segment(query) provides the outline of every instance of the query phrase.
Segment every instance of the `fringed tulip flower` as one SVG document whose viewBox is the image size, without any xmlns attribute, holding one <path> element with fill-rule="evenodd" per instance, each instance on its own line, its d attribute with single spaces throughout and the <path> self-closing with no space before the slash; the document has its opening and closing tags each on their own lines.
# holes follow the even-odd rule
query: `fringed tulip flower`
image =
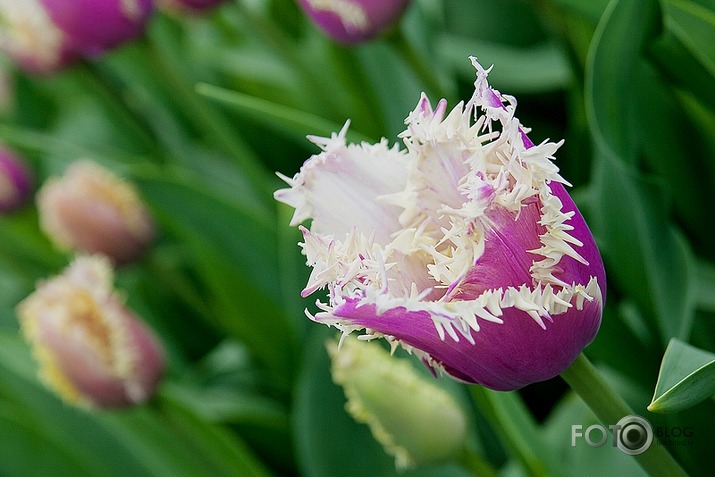
<svg viewBox="0 0 715 477">
<path fill-rule="evenodd" d="M 407 150 L 381 143 L 354 145 L 345 143 L 346 128 L 329 138 L 311 138 L 323 151 L 309 159 L 294 178 L 281 177 L 291 186 L 275 193 L 277 199 L 295 208 L 292 225 L 311 219 L 310 230 L 302 226 L 304 254 L 313 270 L 303 296 L 327 287 L 328 302 L 318 302 L 321 312 L 310 318 L 348 333 L 363 329 L 371 337 L 382 337 L 417 354 L 429 366 L 468 383 L 478 383 L 497 390 L 511 390 L 554 377 L 566 369 L 595 336 L 600 324 L 606 285 L 603 263 L 588 227 L 568 193 L 552 159 L 561 143 L 545 142 L 534 146 L 515 114 L 516 100 L 489 87 L 486 70 L 473 59 L 477 74 L 474 96 L 448 113 L 445 99 L 433 107 L 425 95 L 406 120 L 407 128 L 401 135 Z"/>
<path fill-rule="evenodd" d="M 395 457 L 397 468 L 406 468 L 435 463 L 455 456 L 464 449 L 468 428 L 466 415 L 453 396 L 443 389 L 421 376 L 407 360 L 395 358 L 375 343 L 368 343 L 353 339 L 346 339 L 340 345 L 332 340 L 327 346 L 332 360 L 331 370 L 334 381 L 342 387 L 347 398 L 346 409 L 356 421 L 367 424 L 376 440 L 381 444 L 387 453 Z"/>
<path fill-rule="evenodd" d="M 374 38 L 384 31 L 399 19 L 409 4 L 409 0 L 298 0 L 299 4 L 313 22 L 329 36 L 336 41 L 347 44 L 362 42 Z"/>
<path fill-rule="evenodd" d="M 32 179 L 29 170 L 19 158 L 13 153 L 4 148 L 0 147 L 0 214 L 12 212 L 19 208 L 27 201 L 32 189 Z"/>
<path fill-rule="evenodd" d="M 60 275 L 40 284 L 35 292 L 18 305 L 17 310 L 23 333 L 33 348 L 33 352 L 40 366 L 40 376 L 45 384 L 67 402 L 84 406 L 119 407 L 142 403 L 152 396 L 163 373 L 165 364 L 162 350 L 153 334 L 124 304 L 112 287 L 113 275 L 110 263 L 104 256 L 80 256 Z"/>
<path fill-rule="evenodd" d="M 135 187 L 97 164 L 89 161 L 81 161 L 71 164 L 62 177 L 51 178 L 42 186 L 37 195 L 37 203 L 41 228 L 58 248 L 65 251 L 72 250 L 89 253 L 101 253 L 109 257 L 117 264 L 123 264 L 137 259 L 152 241 L 154 234 L 153 222 Z"/>
<path fill-rule="evenodd" d="M 25 70 L 36 73 L 51 73 L 82 57 L 94 57 L 140 35 L 153 8 L 151 0 L 0 0 L 0 49 L 6 52 Z"/>
</svg>

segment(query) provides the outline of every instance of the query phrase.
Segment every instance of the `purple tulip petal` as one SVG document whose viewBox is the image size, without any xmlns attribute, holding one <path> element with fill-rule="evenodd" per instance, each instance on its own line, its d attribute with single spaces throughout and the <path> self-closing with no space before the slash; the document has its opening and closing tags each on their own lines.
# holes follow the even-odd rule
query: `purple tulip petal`
<svg viewBox="0 0 715 477">
<path fill-rule="evenodd" d="M 375 304 L 364 304 L 358 299 L 351 299 L 331 312 L 316 315 L 315 320 L 346 330 L 366 328 L 369 334 L 385 336 L 417 354 L 430 366 L 443 370 L 453 377 L 468 383 L 478 383 L 496 390 L 517 389 L 534 382 L 552 378 L 567 368 L 586 345 L 592 341 L 598 330 L 602 308 L 600 292 L 594 281 L 590 288 L 594 296 L 582 300 L 580 310 L 576 303 L 579 297 L 573 297 L 573 307 L 562 313 L 552 315 L 543 328 L 526 312 L 515 308 L 502 309 L 501 323 L 488 320 L 479 320 L 479 332 L 469 329 L 470 340 L 458 331 L 440 333 L 438 326 L 447 327 L 454 317 L 440 316 L 436 310 L 416 309 L 410 310 L 401 305 L 380 312 Z M 440 319 L 443 324 L 436 326 Z"/>
<path fill-rule="evenodd" d="M 409 0 L 298 0 L 299 4 L 314 23 L 333 39 L 342 43 L 359 43 L 375 37 L 396 21 L 402 14 L 409 4 Z"/>
<path fill-rule="evenodd" d="M 63 0 L 40 0 L 54 22 L 65 34 L 69 45 L 69 49 L 84 56 L 96 56 L 107 50 L 138 36 L 143 32 L 145 24 L 153 8 L 152 0 L 75 0 L 71 1 Z"/>
</svg>

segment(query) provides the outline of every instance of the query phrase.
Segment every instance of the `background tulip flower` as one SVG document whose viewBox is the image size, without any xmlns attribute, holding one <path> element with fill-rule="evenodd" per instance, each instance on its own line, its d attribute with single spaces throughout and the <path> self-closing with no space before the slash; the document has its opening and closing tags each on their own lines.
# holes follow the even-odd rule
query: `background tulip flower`
<svg viewBox="0 0 715 477">
<path fill-rule="evenodd" d="M 347 399 L 346 409 L 356 421 L 367 424 L 376 440 L 382 444 L 386 452 L 394 457 L 397 468 L 405 468 L 434 463 L 454 457 L 464 449 L 468 428 L 466 415 L 453 396 L 420 374 L 407 360 L 395 358 L 377 344 L 353 339 L 344 339 L 340 345 L 335 341 L 329 342 L 327 347 L 332 361 L 331 371 L 334 381 L 342 386 Z"/>
<path fill-rule="evenodd" d="M 312 318 L 348 333 L 358 329 L 398 344 L 420 356 L 425 363 L 460 380 L 500 390 L 510 390 L 553 377 L 564 371 L 593 339 L 599 328 L 605 293 L 605 274 L 600 255 L 585 221 L 564 188 L 564 183 L 551 159 L 561 143 L 545 142 L 533 146 L 515 115 L 516 100 L 489 87 L 486 71 L 473 59 L 477 74 L 474 96 L 448 113 L 445 99 L 434 108 L 424 94 L 406 121 L 407 128 L 401 135 L 407 149 L 389 148 L 385 140 L 377 144 L 345 145 L 346 128 L 328 139 L 311 138 L 323 151 L 309 159 L 294 178 L 282 177 L 291 187 L 276 192 L 276 198 L 294 207 L 293 226 L 312 218 L 311 229 L 300 226 L 304 236 L 303 251 L 313 269 L 303 296 L 327 286 L 330 301 L 318 304 L 322 311 Z"/>
<path fill-rule="evenodd" d="M 41 227 L 59 249 L 92 253 L 101 253 L 108 256 L 117 264 L 122 264 L 136 259 L 148 246 L 154 235 L 153 221 L 132 184 L 122 180 L 109 171 L 90 161 L 79 161 L 70 165 L 62 177 L 51 178 L 42 186 L 37 195 L 37 202 Z"/>
<path fill-rule="evenodd" d="M 66 401 L 74 404 L 105 407 L 119 407 L 144 402 L 152 395 L 163 373 L 164 361 L 162 350 L 152 333 L 122 302 L 112 288 L 113 274 L 110 262 L 103 256 L 84 256 L 78 258 L 60 275 L 40 284 L 35 292 L 18 305 L 17 310 L 24 335 L 33 347 L 34 354 L 40 365 L 40 375 L 44 383 Z"/>
<path fill-rule="evenodd" d="M 343 43 L 356 43 L 368 40 L 378 35 L 398 20 L 409 4 L 409 0 L 298 0 L 299 4 L 313 22 L 334 40 Z"/>
<path fill-rule="evenodd" d="M 14 154 L 6 149 L 0 147 L 0 213 L 5 213 L 12 212 L 25 203 L 29 196 L 32 188 L 32 179 L 29 171 L 20 159 Z"/>
<path fill-rule="evenodd" d="M 0 48 L 8 53 L 20 66 L 29 71 L 39 73 L 48 73 L 56 71 L 80 57 L 94 57 L 141 34 L 153 7 L 152 0 L 4 0 L 0 0 Z"/>
</svg>

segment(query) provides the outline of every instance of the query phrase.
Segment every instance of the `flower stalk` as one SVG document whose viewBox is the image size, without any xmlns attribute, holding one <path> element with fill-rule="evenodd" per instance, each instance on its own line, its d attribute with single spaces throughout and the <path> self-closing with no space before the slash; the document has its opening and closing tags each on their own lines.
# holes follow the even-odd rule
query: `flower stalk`
<svg viewBox="0 0 715 477">
<path fill-rule="evenodd" d="M 427 91 L 436 96 L 446 98 L 451 96 L 445 88 L 436 71 L 439 70 L 427 62 L 423 54 L 417 49 L 412 41 L 407 37 L 401 28 L 396 28 L 385 37 L 401 55 L 423 84 Z"/>
<path fill-rule="evenodd" d="M 540 458 L 534 450 L 533 445 L 539 441 L 535 424 L 532 417 L 516 393 L 509 393 L 495 392 L 481 386 L 469 386 L 470 393 L 478 408 L 495 432 L 503 445 L 511 452 L 514 458 L 520 462 L 527 474 L 533 477 L 546 477 L 552 473 L 546 468 L 544 460 Z"/>
<path fill-rule="evenodd" d="M 585 355 L 581 353 L 567 370 L 561 373 L 562 377 L 589 407 L 599 420 L 605 424 L 612 424 L 617 422 L 625 416 L 633 415 L 634 411 L 628 405 L 608 384 Z M 668 452 L 665 447 L 654 442 L 646 451 L 634 457 L 640 466 L 652 477 L 674 477 L 687 476 L 687 474 Z"/>
<path fill-rule="evenodd" d="M 458 460 L 461 466 L 476 477 L 498 477 L 499 473 L 494 469 L 490 463 L 477 453 L 465 446 L 465 448 L 459 456 Z"/>
</svg>

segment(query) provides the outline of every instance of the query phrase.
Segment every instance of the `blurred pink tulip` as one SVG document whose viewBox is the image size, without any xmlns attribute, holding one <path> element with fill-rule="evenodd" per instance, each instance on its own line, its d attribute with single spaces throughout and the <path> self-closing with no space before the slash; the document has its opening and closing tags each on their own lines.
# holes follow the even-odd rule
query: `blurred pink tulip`
<svg viewBox="0 0 715 477">
<path fill-rule="evenodd" d="M 37 202 L 41 227 L 58 248 L 67 251 L 72 250 L 89 253 L 101 253 L 111 258 L 115 264 L 123 264 L 137 259 L 149 245 L 154 235 L 153 221 L 132 184 L 120 179 L 109 171 L 90 161 L 81 161 L 71 164 L 63 176 L 51 178 L 38 190 Z"/>
<path fill-rule="evenodd" d="M 17 310 L 24 335 L 32 346 L 40 367 L 40 376 L 44 383 L 66 401 L 77 405 L 104 407 L 120 407 L 142 403 L 151 397 L 164 372 L 165 363 L 162 349 L 153 334 L 125 305 L 112 288 L 113 274 L 108 258 L 97 255 L 79 257 L 60 275 L 39 284 L 36 291 L 18 305 Z"/>
</svg>

